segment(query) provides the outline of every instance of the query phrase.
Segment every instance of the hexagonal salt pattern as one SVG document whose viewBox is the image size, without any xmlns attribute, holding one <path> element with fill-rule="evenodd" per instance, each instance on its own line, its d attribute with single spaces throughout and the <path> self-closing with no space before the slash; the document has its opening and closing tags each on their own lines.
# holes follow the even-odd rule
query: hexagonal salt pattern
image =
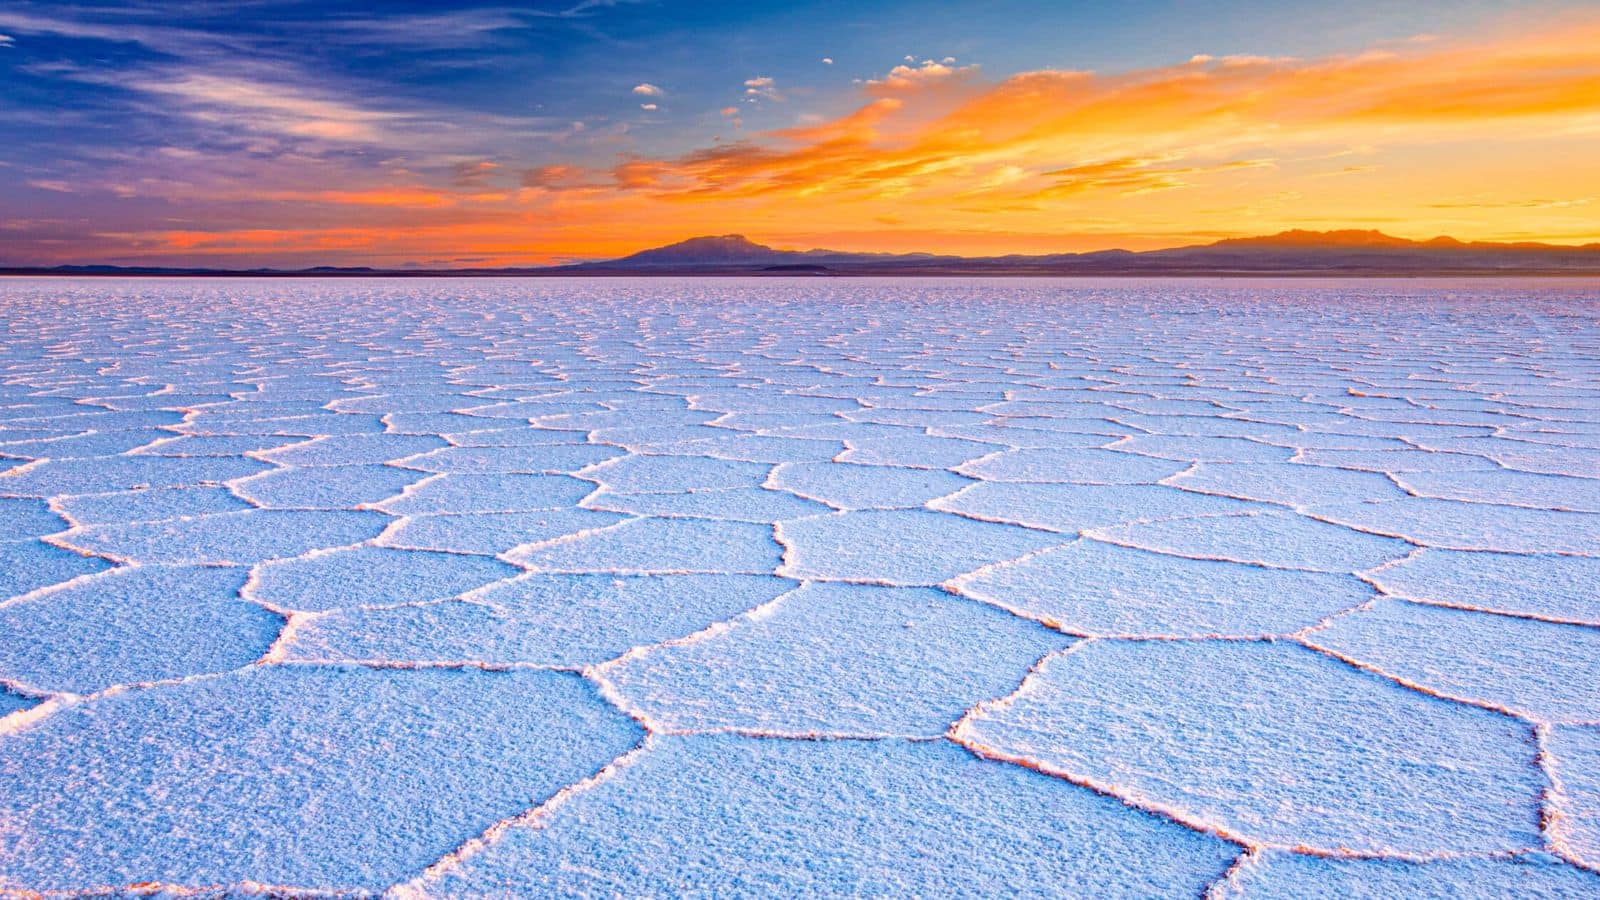
<svg viewBox="0 0 1600 900">
<path fill-rule="evenodd" d="M 641 717 L 672 730 L 740 729 L 755 732 L 939 735 L 972 704 L 1003 689 L 1034 660 L 1071 640 L 1012 616 L 932 590 L 811 583 L 728 624 L 664 646 L 634 652 L 599 672 Z"/>
<path fill-rule="evenodd" d="M 783 741 L 697 736 L 663 738 L 594 787 L 520 827 L 508 829 L 497 842 L 426 885 L 439 893 L 564 896 L 779 895 L 794 896 L 935 896 L 1031 893 L 1076 896 L 1171 896 L 1199 894 L 1229 866 L 1237 848 L 1079 787 L 1020 768 L 988 763 L 943 742 L 877 741 Z M 819 853 L 818 839 L 835 848 Z"/>
<path fill-rule="evenodd" d="M 243 569 L 149 566 L 125 567 L 0 606 L 0 634 L 27 635 L 29 639 L 0 641 L 0 677 L 38 689 L 87 694 L 124 684 L 139 684 L 246 667 L 265 653 L 283 626 L 283 617 L 238 596 L 247 575 Z"/>
<path fill-rule="evenodd" d="M 1202 827 L 1208 825 L 1246 842 L 1374 853 L 1505 852 L 1539 845 L 1537 750 L 1528 728 L 1509 717 L 1469 706 L 1440 703 L 1291 643 L 1212 641 L 1154 643 L 1089 641 L 1042 664 L 1016 694 L 978 709 L 957 728 L 957 737 L 981 753 L 1035 764 Z"/>
<path fill-rule="evenodd" d="M 0 835 L 0 878 L 49 890 L 75 890 L 145 881 L 198 885 L 255 881 L 273 885 L 372 890 L 412 876 L 489 825 L 547 799 L 565 785 L 588 776 L 637 742 L 639 729 L 574 676 L 545 672 L 414 671 L 289 667 L 262 668 L 155 689 L 121 693 L 97 703 L 70 707 L 7 739 L 0 765 L 0 804 L 7 827 Z M 130 728 L 144 732 L 142 741 L 127 740 Z"/>
<path fill-rule="evenodd" d="M 1592 896 L 1600 891 L 1600 422 L 1600 300 L 1591 286 L 874 281 L 765 279 L 753 282 L 14 281 L 0 285 L 8 330 L 0 358 L 0 893 L 523 895 L 1021 894 L 1095 896 Z"/>
</svg>

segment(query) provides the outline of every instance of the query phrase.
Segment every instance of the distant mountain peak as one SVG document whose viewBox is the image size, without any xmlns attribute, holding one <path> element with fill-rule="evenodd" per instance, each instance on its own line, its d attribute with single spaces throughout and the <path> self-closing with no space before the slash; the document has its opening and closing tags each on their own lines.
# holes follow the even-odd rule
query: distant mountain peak
<svg viewBox="0 0 1600 900">
<path fill-rule="evenodd" d="M 700 248 L 726 250 L 755 250 L 771 252 L 772 248 L 754 242 L 740 234 L 728 234 L 717 236 L 696 236 L 658 249 L 695 249 Z"/>
<path fill-rule="evenodd" d="M 1389 247 L 1412 246 L 1419 242 L 1393 236 L 1374 229 L 1349 229 L 1322 231 L 1293 229 L 1269 235 L 1221 240 L 1211 246 L 1306 247 Z"/>
<path fill-rule="evenodd" d="M 731 264 L 760 264 L 776 262 L 798 255 L 791 251 L 780 251 L 751 241 L 742 234 L 695 237 L 668 245 L 639 252 L 616 261 L 612 264 L 640 265 Z"/>
</svg>

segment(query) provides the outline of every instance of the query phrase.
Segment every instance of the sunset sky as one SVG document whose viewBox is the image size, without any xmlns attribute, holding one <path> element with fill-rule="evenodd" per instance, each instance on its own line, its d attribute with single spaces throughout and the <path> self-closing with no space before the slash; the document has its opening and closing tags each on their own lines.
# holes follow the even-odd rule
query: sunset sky
<svg viewBox="0 0 1600 900">
<path fill-rule="evenodd" d="M 227 265 L 507 265 L 609 257 L 697 235 L 739 233 L 778 247 L 983 254 L 1172 246 L 1289 229 L 1374 228 L 1405 237 L 1600 242 L 1600 9 L 1594 2 L 973 2 L 695 3 L 592 0 L 467 8 L 423 3 L 350 4 L 313 2 L 7 3 L 0 6 L 0 265 L 80 262 Z"/>
</svg>

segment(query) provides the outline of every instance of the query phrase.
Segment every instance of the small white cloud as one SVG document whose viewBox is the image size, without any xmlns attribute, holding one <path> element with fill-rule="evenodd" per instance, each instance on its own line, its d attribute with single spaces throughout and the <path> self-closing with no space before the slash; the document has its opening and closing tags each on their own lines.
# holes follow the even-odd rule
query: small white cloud
<svg viewBox="0 0 1600 900">
<path fill-rule="evenodd" d="M 641 83 L 632 88 L 632 93 L 639 96 L 652 97 L 664 97 L 665 91 L 660 87 L 650 83 Z"/>
<path fill-rule="evenodd" d="M 964 66 L 956 66 L 925 60 L 919 66 L 897 65 L 884 78 L 871 80 L 868 84 L 898 88 L 907 88 L 928 84 L 957 76 L 967 75 L 977 71 L 979 67 L 975 64 Z"/>
<path fill-rule="evenodd" d="M 1226 68 L 1270 65 L 1288 63 L 1296 61 L 1294 57 L 1272 57 L 1244 54 L 1225 55 L 1220 57 L 1209 54 L 1195 54 L 1187 61 L 1191 65 L 1205 65 L 1216 64 Z"/>
<path fill-rule="evenodd" d="M 36 189 L 62 193 L 74 193 L 73 189 L 67 182 L 59 180 L 47 180 L 37 179 L 26 181 L 27 185 Z"/>
<path fill-rule="evenodd" d="M 746 97 L 754 99 L 767 99 L 780 102 L 783 98 L 776 87 L 774 78 L 767 76 L 759 76 L 745 80 L 744 84 Z"/>
<path fill-rule="evenodd" d="M 658 105 L 654 103 L 647 103 L 643 104 L 639 104 L 641 109 L 647 111 L 654 111 L 658 109 Z"/>
<path fill-rule="evenodd" d="M 13 46 L 15 43 L 14 38 L 6 34 L 0 33 L 0 47 Z"/>
<path fill-rule="evenodd" d="M 821 60 L 822 63 L 826 65 L 832 65 L 834 62 L 833 58 L 829 57 L 823 57 Z"/>
<path fill-rule="evenodd" d="M 1283 64 L 1297 62 L 1297 58 L 1288 56 L 1273 57 L 1245 54 L 1236 54 L 1222 57 L 1221 62 L 1226 67 L 1259 66 Z"/>
</svg>

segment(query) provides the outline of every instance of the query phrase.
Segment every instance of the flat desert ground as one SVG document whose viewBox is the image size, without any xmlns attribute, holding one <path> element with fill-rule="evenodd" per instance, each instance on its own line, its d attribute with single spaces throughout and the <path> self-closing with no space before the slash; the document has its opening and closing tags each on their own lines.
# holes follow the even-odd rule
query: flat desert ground
<svg viewBox="0 0 1600 900">
<path fill-rule="evenodd" d="M 1025 895 L 1103 897 L 1598 896 L 1600 884 L 1600 284 L 1556 281 L 1009 281 L 804 279 L 4 280 L 0 296 L 0 895 L 181 892 L 435 896 Z"/>
</svg>

